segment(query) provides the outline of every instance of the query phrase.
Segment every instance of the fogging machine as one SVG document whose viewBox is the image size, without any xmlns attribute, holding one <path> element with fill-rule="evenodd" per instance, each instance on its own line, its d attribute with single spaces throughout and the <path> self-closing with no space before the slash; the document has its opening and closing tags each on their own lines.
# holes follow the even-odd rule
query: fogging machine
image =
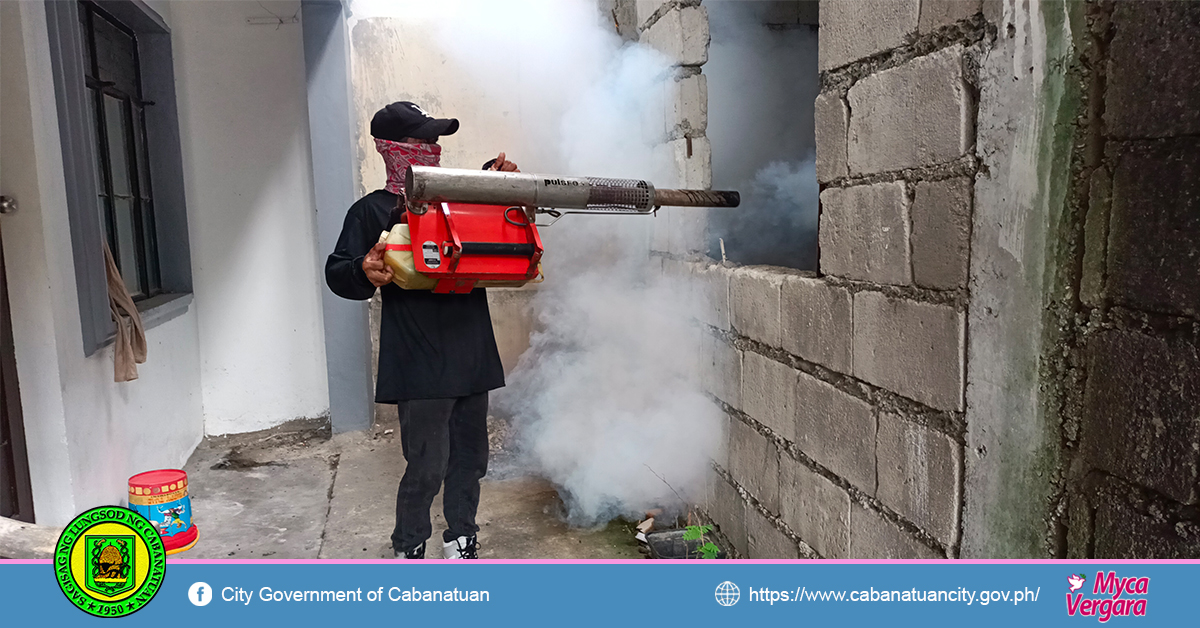
<svg viewBox="0 0 1200 628">
<path fill-rule="evenodd" d="M 394 271 L 394 282 L 406 289 L 422 289 L 440 293 L 466 293 L 476 287 L 515 287 L 542 280 L 540 261 L 544 251 L 537 228 L 549 226 L 566 214 L 653 214 L 661 207 L 737 207 L 741 200 L 737 191 L 658 189 L 645 180 L 561 176 L 412 166 L 405 172 L 404 220 L 381 235 L 380 242 L 386 243 L 385 261 Z M 549 224 L 536 224 L 539 214 L 554 218 Z"/>
</svg>

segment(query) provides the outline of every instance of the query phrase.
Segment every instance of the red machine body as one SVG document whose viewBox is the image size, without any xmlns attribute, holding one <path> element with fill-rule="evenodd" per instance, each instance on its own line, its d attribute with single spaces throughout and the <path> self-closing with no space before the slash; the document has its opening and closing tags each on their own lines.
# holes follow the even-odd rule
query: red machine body
<svg viewBox="0 0 1200 628">
<path fill-rule="evenodd" d="M 524 282 L 533 280 L 538 276 L 543 247 L 536 227 L 523 208 L 501 206 L 442 202 L 428 204 L 423 215 L 408 211 L 407 217 L 416 271 L 438 281 L 434 293 L 453 294 L 470 292 L 478 282 Z"/>
</svg>

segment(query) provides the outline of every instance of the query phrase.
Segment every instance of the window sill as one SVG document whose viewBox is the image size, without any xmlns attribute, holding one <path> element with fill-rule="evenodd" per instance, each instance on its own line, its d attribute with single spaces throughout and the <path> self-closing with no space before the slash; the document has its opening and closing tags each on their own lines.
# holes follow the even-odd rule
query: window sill
<svg viewBox="0 0 1200 628">
<path fill-rule="evenodd" d="M 155 296 L 136 303 L 141 317 L 144 330 L 148 331 L 181 315 L 187 311 L 193 299 L 192 293 L 170 293 Z M 115 339 L 115 327 L 100 345 L 100 349 L 111 345 Z"/>
<path fill-rule="evenodd" d="M 185 313 L 193 300 L 193 293 L 169 293 L 155 296 L 137 303 L 138 310 L 141 316 L 144 329 L 148 330 L 171 320 Z"/>
</svg>

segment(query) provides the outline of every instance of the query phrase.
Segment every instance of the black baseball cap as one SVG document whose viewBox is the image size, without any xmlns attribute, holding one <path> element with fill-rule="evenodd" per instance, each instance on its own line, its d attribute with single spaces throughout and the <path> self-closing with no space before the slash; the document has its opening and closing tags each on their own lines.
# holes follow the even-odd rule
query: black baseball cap
<svg viewBox="0 0 1200 628">
<path fill-rule="evenodd" d="M 371 135 L 380 139 L 399 142 L 404 137 L 424 139 L 434 139 L 439 136 L 452 135 L 459 129 L 458 119 L 434 119 L 412 102 L 400 101 L 388 105 L 378 111 L 372 119 L 370 129 Z"/>
</svg>

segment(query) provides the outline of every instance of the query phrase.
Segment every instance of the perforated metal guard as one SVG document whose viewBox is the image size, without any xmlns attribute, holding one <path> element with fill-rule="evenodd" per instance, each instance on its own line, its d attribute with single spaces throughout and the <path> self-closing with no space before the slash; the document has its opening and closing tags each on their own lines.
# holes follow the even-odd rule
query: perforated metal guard
<svg viewBox="0 0 1200 628">
<path fill-rule="evenodd" d="M 653 211 L 650 185 L 646 181 L 638 180 L 587 177 L 587 181 L 591 184 L 587 203 L 588 209 L 603 210 L 613 212 L 624 212 L 637 213 Z"/>
</svg>

